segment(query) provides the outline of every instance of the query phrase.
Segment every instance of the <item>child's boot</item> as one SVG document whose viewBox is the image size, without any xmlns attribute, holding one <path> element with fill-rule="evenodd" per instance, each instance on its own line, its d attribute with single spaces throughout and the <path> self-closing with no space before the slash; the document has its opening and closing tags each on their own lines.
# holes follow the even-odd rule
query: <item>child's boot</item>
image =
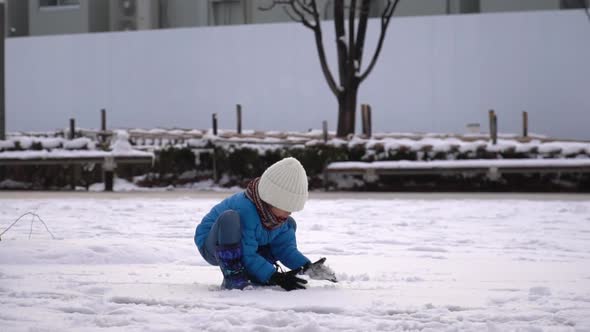
<svg viewBox="0 0 590 332">
<path fill-rule="evenodd" d="M 220 267 L 224 277 L 221 287 L 227 289 L 243 289 L 249 285 L 249 284 L 246 272 L 241 260 L 242 256 L 242 249 L 240 244 L 235 245 L 225 246 L 218 246 L 216 250 L 216 256 Z"/>
</svg>

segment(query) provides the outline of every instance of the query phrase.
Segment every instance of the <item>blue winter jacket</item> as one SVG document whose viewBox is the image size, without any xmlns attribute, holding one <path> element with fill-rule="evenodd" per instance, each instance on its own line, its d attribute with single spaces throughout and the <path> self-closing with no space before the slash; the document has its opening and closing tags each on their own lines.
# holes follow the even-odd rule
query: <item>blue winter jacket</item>
<svg viewBox="0 0 590 332">
<path fill-rule="evenodd" d="M 205 244 L 209 232 L 220 214 L 228 210 L 233 210 L 239 213 L 242 231 L 242 237 L 241 241 L 243 254 L 242 261 L 248 274 L 261 282 L 267 282 L 275 271 L 274 266 L 268 261 L 257 253 L 258 247 L 268 245 L 273 256 L 290 269 L 298 268 L 311 261 L 297 249 L 294 225 L 286 222 L 274 230 L 268 230 L 263 226 L 254 204 L 246 197 L 245 192 L 239 192 L 225 199 L 216 205 L 212 209 L 202 220 L 196 229 L 194 240 L 198 248 L 202 248 Z"/>
</svg>

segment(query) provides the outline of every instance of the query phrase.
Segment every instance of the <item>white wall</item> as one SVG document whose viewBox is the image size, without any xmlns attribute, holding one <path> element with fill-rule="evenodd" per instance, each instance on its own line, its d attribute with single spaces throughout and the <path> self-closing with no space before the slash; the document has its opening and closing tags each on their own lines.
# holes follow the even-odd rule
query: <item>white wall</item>
<svg viewBox="0 0 590 332">
<path fill-rule="evenodd" d="M 75 117 L 81 127 L 98 128 L 101 108 L 107 108 L 109 127 L 154 127 L 209 128 L 211 113 L 218 112 L 221 127 L 235 128 L 235 103 L 241 103 L 244 108 L 244 128 L 271 130 L 304 130 L 321 127 L 321 120 L 328 120 L 331 129 L 336 127 L 337 105 L 321 74 L 311 31 L 295 23 L 274 24 L 40 37 L 12 38 L 6 40 L 7 130 L 45 130 L 67 127 L 69 117 Z M 375 70 L 361 87 L 359 102 L 372 104 L 375 131 L 409 131 L 464 132 L 465 123 L 480 122 L 487 129 L 487 110 L 493 107 L 498 114 L 500 132 L 519 132 L 521 110 L 529 111 L 530 131 L 560 137 L 590 139 L 590 65 L 590 25 L 583 11 L 542 12 L 396 18 L 391 24 L 383 51 Z M 371 21 L 365 66 L 374 48 L 378 21 Z M 328 57 L 334 61 L 332 23 L 325 26 Z"/>
</svg>

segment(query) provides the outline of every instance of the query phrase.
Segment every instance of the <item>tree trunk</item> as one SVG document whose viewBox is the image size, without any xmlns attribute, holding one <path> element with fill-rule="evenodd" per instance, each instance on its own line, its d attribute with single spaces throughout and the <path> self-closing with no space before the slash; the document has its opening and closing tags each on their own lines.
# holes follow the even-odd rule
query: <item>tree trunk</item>
<svg viewBox="0 0 590 332">
<path fill-rule="evenodd" d="M 340 95 L 339 99 L 338 97 L 339 111 L 337 133 L 337 137 L 346 137 L 350 134 L 355 134 L 355 121 L 358 87 L 358 85 L 355 85 Z"/>
</svg>

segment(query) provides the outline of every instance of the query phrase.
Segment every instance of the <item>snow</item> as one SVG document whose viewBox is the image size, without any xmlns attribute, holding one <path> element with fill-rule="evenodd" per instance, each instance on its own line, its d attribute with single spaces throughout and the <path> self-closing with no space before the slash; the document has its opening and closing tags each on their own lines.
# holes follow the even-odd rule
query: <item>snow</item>
<svg viewBox="0 0 590 332">
<path fill-rule="evenodd" d="M 32 184 L 23 182 L 15 181 L 10 179 L 6 179 L 2 181 L 0 181 L 0 189 L 28 189 L 32 186 L 30 185 Z"/>
<path fill-rule="evenodd" d="M 21 137 L 18 141 L 22 149 L 28 149 L 32 146 L 33 142 L 32 138 L 28 137 Z"/>
<path fill-rule="evenodd" d="M 151 188 L 141 187 L 125 179 L 114 177 L 113 190 L 115 192 L 155 192 L 166 191 L 174 189 L 175 187 L 171 186 L 163 188 Z M 176 188 L 183 189 L 189 189 L 197 191 L 226 192 L 233 192 L 241 189 L 237 187 L 227 188 L 218 185 L 212 180 L 206 180 L 179 185 Z M 88 191 L 93 192 L 104 192 L 104 183 L 95 183 L 90 185 Z M 12 181 L 4 186 L 7 189 L 24 189 L 23 184 Z M 146 177 L 144 176 L 139 176 L 134 178 L 134 181 Z M 4 182 L 0 182 L 0 188 L 3 188 Z M 14 187 L 10 187 L 11 184 Z"/>
<path fill-rule="evenodd" d="M 148 190 L 146 188 L 142 188 L 124 179 L 115 177 L 113 184 L 113 190 L 117 192 L 124 192 Z M 89 191 L 97 192 L 101 192 L 105 190 L 105 186 L 104 183 L 96 183 L 89 186 Z"/>
<path fill-rule="evenodd" d="M 490 159 L 460 160 L 408 161 L 387 161 L 365 162 L 336 162 L 330 163 L 326 168 L 330 170 L 357 169 L 424 169 L 443 168 L 447 169 L 458 168 L 483 168 L 487 167 L 494 168 L 506 168 L 510 167 L 515 168 L 570 167 L 590 167 L 590 158 L 586 159 Z"/>
<path fill-rule="evenodd" d="M 69 140 L 54 137 L 48 138 L 21 136 L 15 136 L 7 140 L 0 140 L 0 148 L 10 149 L 15 147 L 15 142 L 19 142 L 20 147 L 26 151 L 4 151 L 0 152 L 0 159 L 51 159 L 74 158 L 87 158 L 122 157 L 154 157 L 154 153 L 134 149 L 129 142 L 129 133 L 124 130 L 115 130 L 116 134 L 110 147 L 111 151 L 96 150 L 96 142 L 87 137 L 82 137 Z M 31 148 L 34 143 L 39 143 L 43 148 L 43 150 L 26 150 Z M 63 145 L 63 149 L 58 147 Z"/>
<path fill-rule="evenodd" d="M 348 40 L 347 36 L 344 34 L 345 35 L 341 35 L 338 39 L 338 42 L 344 46 L 347 51 L 349 49 Z"/>
<path fill-rule="evenodd" d="M 65 149 L 72 150 L 77 150 L 87 148 L 91 150 L 95 149 L 95 146 L 93 141 L 86 137 L 80 137 L 82 138 L 77 138 L 70 140 L 65 140 L 63 143 Z"/>
<path fill-rule="evenodd" d="M 132 157 L 136 156 L 141 157 L 153 157 L 152 153 L 135 150 L 124 154 L 112 152 L 96 150 L 71 150 L 56 149 L 49 151 L 45 150 L 35 151 L 37 150 L 21 151 L 5 151 L 0 153 L 0 159 L 21 159 L 25 160 L 30 159 L 52 159 L 75 158 L 102 158 L 112 156 L 128 156 Z"/>
<path fill-rule="evenodd" d="M 288 293 L 275 288 L 234 291 L 220 291 L 221 274 L 217 267 L 209 266 L 199 255 L 193 243 L 194 228 L 211 206 L 229 193 L 198 194 L 178 191 L 140 194 L 54 193 L 0 193 L 0 232 L 22 214 L 32 211 L 39 215 L 58 239 L 53 240 L 39 221 L 25 218 L 2 236 L 0 244 L 0 325 L 3 331 L 253 331 L 590 331 L 590 199 L 589 195 L 405 194 L 366 194 L 344 195 L 313 193 L 305 209 L 294 215 L 298 223 L 298 247 L 313 260 L 327 256 L 327 263 L 337 274 L 339 284 L 310 280 L 308 290 Z"/>
<path fill-rule="evenodd" d="M 64 145 L 68 141 L 61 137 L 33 137 L 37 133 L 31 132 L 26 134 L 22 133 L 8 133 L 8 140 L 0 140 L 0 149 L 4 150 L 13 149 L 18 145 L 22 149 L 27 149 L 31 148 L 33 144 L 37 143 L 42 147 L 46 149 L 54 149 Z M 79 141 L 73 140 L 79 143 L 69 143 L 69 148 L 78 148 L 77 146 L 83 147 L 86 146 Z M 57 133 L 54 132 L 50 135 L 54 135 Z"/>
<path fill-rule="evenodd" d="M 14 141 L 10 140 L 0 140 L 0 149 L 4 150 L 5 149 L 11 149 L 15 148 L 15 146 Z"/>
<path fill-rule="evenodd" d="M 57 148 L 61 145 L 63 144 L 65 147 L 64 140 L 65 139 L 59 138 L 46 138 L 41 141 L 42 143 L 43 148 L 48 149 L 53 149 Z"/>
<path fill-rule="evenodd" d="M 434 135 L 441 135 L 433 133 L 425 133 L 421 137 L 409 138 L 390 138 L 386 137 L 377 139 L 364 140 L 360 139 L 356 139 L 350 142 L 349 147 L 366 142 L 368 148 L 375 148 L 376 145 L 382 145 L 385 150 L 397 150 L 403 147 L 411 151 L 420 151 L 430 147 L 435 152 L 448 152 L 455 148 L 462 153 L 471 152 L 476 152 L 481 149 L 491 152 L 504 152 L 512 150 L 519 153 L 527 153 L 536 150 L 540 153 L 547 154 L 554 153 L 564 155 L 574 155 L 580 153 L 590 153 L 590 142 L 554 141 L 546 142 L 539 139 L 532 139 L 527 142 L 521 142 L 513 138 L 509 138 L 509 134 L 503 134 L 504 138 L 497 140 L 497 144 L 492 144 L 488 139 L 481 136 L 469 139 L 466 137 L 462 139 L 455 137 L 431 137 Z"/>
<path fill-rule="evenodd" d="M 114 155 L 126 155 L 131 154 L 135 152 L 133 148 L 129 142 L 129 135 L 127 131 L 121 130 L 117 130 L 114 140 L 110 147 Z"/>
<path fill-rule="evenodd" d="M 475 153 L 479 150 L 494 152 L 538 153 L 556 157 L 575 156 L 579 154 L 590 154 L 590 141 L 567 141 L 544 139 L 536 135 L 525 141 L 513 134 L 502 133 L 496 144 L 492 144 L 486 135 L 456 135 L 436 133 L 377 133 L 371 140 L 355 136 L 349 141 L 332 137 L 326 142 L 317 138 L 323 135 L 321 131 L 315 130 L 307 132 L 262 132 L 255 134 L 254 130 L 245 130 L 243 136 L 236 136 L 235 131 L 220 129 L 218 135 L 206 134 L 196 130 L 184 131 L 176 129 L 170 130 L 157 128 L 149 130 L 130 130 L 116 129 L 110 148 L 115 155 L 144 155 L 145 153 L 133 149 L 151 150 L 171 144 L 171 140 L 183 140 L 184 143 L 176 143 L 178 147 L 204 148 L 211 144 L 228 147 L 238 145 L 256 150 L 261 154 L 281 148 L 286 145 L 304 144 L 308 146 L 323 144 L 338 147 L 346 146 L 352 148 L 358 145 L 365 145 L 367 149 L 375 149 L 380 145 L 386 153 L 402 149 L 417 152 L 431 151 L 447 153 L 455 151 L 462 153 Z M 0 157 L 5 156 L 18 159 L 21 151 L 12 151 L 17 144 L 24 150 L 31 149 L 34 144 L 40 145 L 44 149 L 51 150 L 51 155 L 60 155 L 60 146 L 67 150 L 96 149 L 97 142 L 85 137 L 69 140 L 58 137 L 33 137 L 34 133 L 21 133 L 8 133 L 9 139 L 0 142 Z M 35 152 L 26 151 L 22 158 L 32 158 Z M 128 141 L 132 135 L 138 145 L 132 146 Z M 143 134 L 154 135 L 147 139 Z"/>
<path fill-rule="evenodd" d="M 44 150 L 36 151 L 38 150 L 20 151 L 5 151 L 0 154 L 0 159 L 21 159 L 25 160 L 30 159 L 50 159 L 55 158 L 59 159 L 64 158 L 100 158 L 105 157 L 111 154 L 108 152 L 96 150 L 73 150 L 55 149 L 50 151 Z"/>
</svg>

